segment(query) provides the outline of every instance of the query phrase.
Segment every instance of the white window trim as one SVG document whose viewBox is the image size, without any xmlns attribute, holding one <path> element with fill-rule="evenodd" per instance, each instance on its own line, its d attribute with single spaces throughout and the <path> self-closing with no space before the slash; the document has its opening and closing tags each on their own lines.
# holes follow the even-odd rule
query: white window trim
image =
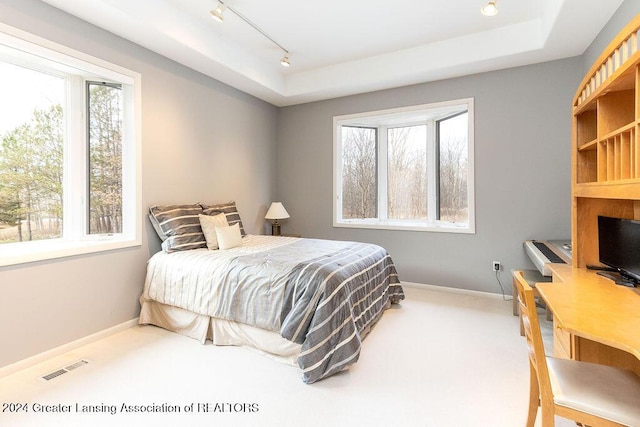
<svg viewBox="0 0 640 427">
<path fill-rule="evenodd" d="M 142 201 L 141 86 L 141 75 L 138 73 L 4 24 L 0 23 L 0 45 L 5 45 L 39 55 L 58 62 L 62 72 L 71 67 L 103 78 L 108 78 L 127 85 L 128 89 L 122 91 L 125 99 L 124 106 L 133 105 L 133 112 L 125 107 L 123 114 L 129 115 L 133 126 L 126 126 L 123 130 L 123 138 L 128 138 L 133 143 L 123 144 L 123 232 L 116 235 L 104 235 L 76 236 L 38 241 L 0 244 L 0 267 L 72 256 L 120 249 L 142 245 Z M 66 204 L 85 204 L 86 200 L 65 200 Z M 65 219 L 79 209 L 69 209 L 65 204 Z M 65 169 L 72 160 L 69 156 L 65 156 Z M 78 113 L 78 106 L 71 106 L 71 111 Z M 84 218 L 71 217 L 70 220 L 80 220 L 84 223 Z"/>
<path fill-rule="evenodd" d="M 444 232 L 470 234 L 475 234 L 475 197 L 474 146 L 474 98 L 465 98 L 454 100 L 406 107 L 337 116 L 333 117 L 333 227 L 390 230 Z M 468 173 L 469 179 L 467 184 L 468 198 L 469 224 L 459 224 L 441 221 L 413 220 L 397 220 L 385 218 L 386 214 L 381 218 L 357 219 L 343 219 L 339 215 L 342 210 L 341 190 L 342 162 L 340 157 L 342 152 L 341 141 L 341 126 L 359 119 L 366 119 L 376 116 L 392 115 L 415 112 L 429 109 L 444 108 L 462 104 L 466 104 L 469 115 L 468 136 Z M 427 162 L 427 167 L 435 170 L 435 158 L 434 147 L 428 147 Z M 435 206 L 429 202 L 428 209 L 431 218 L 435 217 Z M 429 191 L 435 191 L 435 180 L 428 179 Z M 379 196 L 378 201 L 378 211 L 386 210 L 386 206 L 382 205 Z M 379 165 L 378 170 L 379 176 L 386 176 L 379 174 L 387 167 Z M 381 146 L 387 138 L 381 136 L 379 140 Z M 436 131 L 429 125 L 427 131 L 431 133 Z"/>
</svg>

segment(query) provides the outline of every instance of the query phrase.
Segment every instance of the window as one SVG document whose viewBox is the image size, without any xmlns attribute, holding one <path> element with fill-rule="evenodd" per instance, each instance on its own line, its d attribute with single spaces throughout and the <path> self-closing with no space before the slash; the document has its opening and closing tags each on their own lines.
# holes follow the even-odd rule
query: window
<svg viewBox="0 0 640 427">
<path fill-rule="evenodd" d="M 132 246 L 141 244 L 140 229 L 141 206 L 140 189 L 140 123 L 139 116 L 140 94 L 140 76 L 136 73 L 10 28 L 2 26 L 0 34 L 0 117 L 0 266 Z"/>
<path fill-rule="evenodd" d="M 334 226 L 474 233 L 473 166 L 473 99 L 454 101 L 360 114 L 334 117 Z"/>
</svg>

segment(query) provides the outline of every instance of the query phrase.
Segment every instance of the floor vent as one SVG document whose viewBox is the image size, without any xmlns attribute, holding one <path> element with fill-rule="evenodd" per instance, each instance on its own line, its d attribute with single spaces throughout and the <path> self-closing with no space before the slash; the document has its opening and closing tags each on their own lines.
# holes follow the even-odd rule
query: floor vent
<svg viewBox="0 0 640 427">
<path fill-rule="evenodd" d="M 60 376 L 69 372 L 85 365 L 89 363 L 89 361 L 83 359 L 63 368 L 58 369 L 45 375 L 41 376 L 41 380 L 42 379 L 49 381 Z"/>
</svg>

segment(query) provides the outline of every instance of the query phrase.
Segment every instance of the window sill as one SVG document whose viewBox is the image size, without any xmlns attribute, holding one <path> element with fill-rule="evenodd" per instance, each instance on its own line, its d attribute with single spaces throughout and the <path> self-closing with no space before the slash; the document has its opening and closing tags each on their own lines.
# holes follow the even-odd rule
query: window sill
<svg viewBox="0 0 640 427">
<path fill-rule="evenodd" d="M 141 241 L 135 239 L 123 237 L 106 237 L 100 240 L 76 241 L 68 241 L 60 239 L 54 239 L 43 241 L 16 243 L 0 245 L 0 267 L 16 265 L 66 257 L 100 252 L 132 247 L 141 245 Z"/>
<path fill-rule="evenodd" d="M 442 232 L 468 234 L 475 234 L 475 228 L 470 224 L 460 224 L 444 222 L 396 221 L 386 221 L 373 219 L 369 220 L 334 221 L 333 227 L 344 228 L 357 228 L 387 230 L 415 231 L 428 232 Z"/>
</svg>

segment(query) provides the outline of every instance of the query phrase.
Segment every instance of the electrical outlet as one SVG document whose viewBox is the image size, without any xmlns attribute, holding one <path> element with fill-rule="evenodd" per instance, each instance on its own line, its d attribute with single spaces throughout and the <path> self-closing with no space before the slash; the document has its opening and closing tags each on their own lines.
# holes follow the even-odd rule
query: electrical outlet
<svg viewBox="0 0 640 427">
<path fill-rule="evenodd" d="M 492 266 L 493 271 L 495 271 L 496 272 L 501 270 L 501 265 L 500 261 L 493 261 Z"/>
</svg>

